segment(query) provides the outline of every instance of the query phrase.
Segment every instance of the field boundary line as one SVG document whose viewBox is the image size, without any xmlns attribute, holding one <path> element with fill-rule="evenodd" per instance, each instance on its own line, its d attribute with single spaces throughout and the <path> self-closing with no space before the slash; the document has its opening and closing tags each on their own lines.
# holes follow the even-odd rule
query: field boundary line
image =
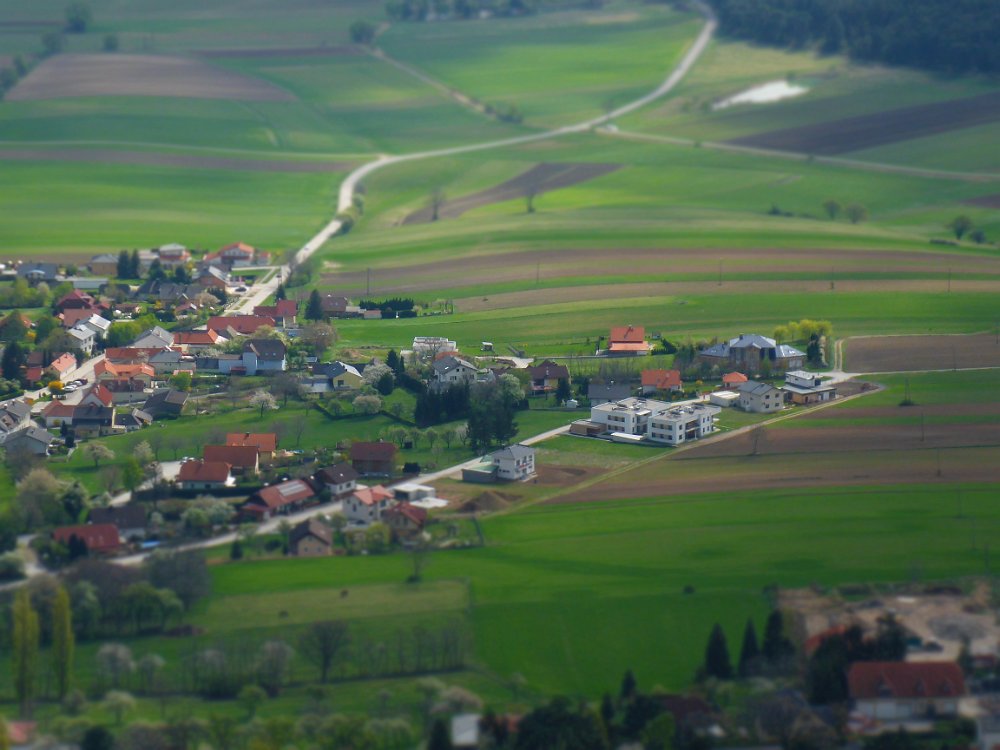
<svg viewBox="0 0 1000 750">
<path fill-rule="evenodd" d="M 840 157 L 817 156 L 806 153 L 737 145 L 718 141 L 701 141 L 689 138 L 651 134 L 608 128 L 597 128 L 597 134 L 631 140 L 667 143 L 672 145 L 698 147 L 714 150 L 813 163 L 817 163 L 876 172 L 901 174 L 911 176 L 972 182 L 991 182 L 1000 181 L 1000 173 L 980 173 L 940 170 L 857 160 Z"/>
</svg>

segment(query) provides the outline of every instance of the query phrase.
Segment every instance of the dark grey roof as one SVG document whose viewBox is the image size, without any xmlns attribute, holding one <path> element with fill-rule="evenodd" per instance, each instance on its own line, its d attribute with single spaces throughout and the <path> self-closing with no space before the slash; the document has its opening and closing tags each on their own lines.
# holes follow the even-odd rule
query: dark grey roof
<svg viewBox="0 0 1000 750">
<path fill-rule="evenodd" d="M 184 392 L 171 389 L 164 389 L 155 392 L 147 399 L 143 405 L 142 410 L 153 418 L 162 414 L 179 414 L 188 398 L 188 394 Z"/>
<path fill-rule="evenodd" d="M 46 445 L 51 444 L 56 438 L 53 434 L 40 427 L 31 426 L 10 434 L 7 443 L 8 446 L 12 445 L 19 440 L 32 440 L 44 443 Z"/>
<path fill-rule="evenodd" d="M 768 393 L 773 390 L 780 390 L 769 384 L 751 380 L 746 382 L 739 384 L 739 391 L 742 393 L 748 393 L 763 394 Z"/>
<path fill-rule="evenodd" d="M 140 528 L 145 526 L 147 517 L 145 507 L 135 503 L 130 503 L 122 506 L 99 508 L 93 508 L 89 515 L 89 522 L 93 524 L 114 524 L 118 529 Z"/>
<path fill-rule="evenodd" d="M 337 463 L 339 464 L 319 470 L 314 477 L 325 484 L 343 484 L 350 481 L 355 480 L 359 477 L 358 473 L 350 464 L 344 463 Z"/>
<path fill-rule="evenodd" d="M 626 398 L 632 395 L 632 386 L 626 383 L 595 384 L 591 383 L 588 387 L 588 398 L 593 399 L 595 398 L 616 401 Z"/>
<path fill-rule="evenodd" d="M 769 348 L 774 348 L 776 344 L 775 340 L 758 334 L 741 334 L 728 342 L 730 348 L 744 348 L 755 347 L 764 349 Z"/>
<path fill-rule="evenodd" d="M 470 368 L 479 371 L 474 365 L 465 360 L 452 356 L 447 356 L 438 360 L 433 363 L 433 368 L 436 373 L 443 375 L 454 370 L 464 368 Z"/>
<path fill-rule="evenodd" d="M 293 527 L 289 535 L 289 543 L 294 545 L 303 539 L 311 536 L 315 537 L 325 544 L 332 545 L 333 536 L 331 527 L 317 519 L 312 518 L 304 521 Z"/>
<path fill-rule="evenodd" d="M 106 407 L 101 405 L 91 404 L 83 404 L 77 406 L 73 415 L 73 424 L 79 424 L 85 422 L 102 424 L 110 426 L 113 422 L 115 411 L 115 407 Z"/>
<path fill-rule="evenodd" d="M 283 342 L 277 339 L 251 339 L 244 344 L 243 351 L 255 353 L 258 359 L 262 361 L 280 361 L 284 359 L 287 351 Z"/>
<path fill-rule="evenodd" d="M 503 458 L 518 460 L 534 455 L 535 449 L 531 447 L 520 444 L 516 444 L 498 450 L 491 454 L 495 460 Z"/>
<path fill-rule="evenodd" d="M 31 412 L 31 406 L 22 401 L 12 401 L 3 405 L 2 410 L 10 414 L 20 420 L 24 419 L 30 416 Z"/>
</svg>

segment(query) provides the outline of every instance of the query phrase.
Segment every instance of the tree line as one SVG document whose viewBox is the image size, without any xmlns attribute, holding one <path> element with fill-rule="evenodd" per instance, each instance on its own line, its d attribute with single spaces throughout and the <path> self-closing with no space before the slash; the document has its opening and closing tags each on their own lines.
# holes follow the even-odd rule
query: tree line
<svg viewBox="0 0 1000 750">
<path fill-rule="evenodd" d="M 859 60 L 874 61 L 938 71 L 991 73 L 1000 70 L 1000 46 L 995 42 L 1000 35 L 1000 6 L 992 0 L 711 0 L 723 34 L 774 46 L 797 48 L 817 46 L 824 55 L 842 53 Z"/>
</svg>

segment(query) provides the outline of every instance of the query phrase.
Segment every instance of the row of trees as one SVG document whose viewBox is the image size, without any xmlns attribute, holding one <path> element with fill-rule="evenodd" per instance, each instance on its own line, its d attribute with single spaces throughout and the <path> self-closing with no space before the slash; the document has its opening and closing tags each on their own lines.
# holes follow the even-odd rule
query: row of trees
<svg viewBox="0 0 1000 750">
<path fill-rule="evenodd" d="M 822 53 L 844 53 L 855 58 L 941 71 L 962 72 L 992 72 L 1000 70 L 1000 51 L 995 42 L 1000 33 L 1000 7 L 991 0 L 711 0 L 723 33 L 771 45 L 796 48 L 818 45 Z"/>
<path fill-rule="evenodd" d="M 744 630 L 738 664 L 735 669 L 732 663 L 725 633 L 720 624 L 716 623 L 710 634 L 706 649 L 704 662 L 698 676 L 726 680 L 736 677 L 745 678 L 754 676 L 785 673 L 794 666 L 795 652 L 794 646 L 786 631 L 786 624 L 782 612 L 776 609 L 771 612 L 766 623 L 763 641 L 759 643 L 754 622 L 748 618 Z"/>
<path fill-rule="evenodd" d="M 434 18 L 444 18 L 467 19 L 477 18 L 484 14 L 495 16 L 521 16 L 536 13 L 538 5 L 537 0 L 389 0 L 385 5 L 386 14 L 391 20 L 419 22 Z"/>
<path fill-rule="evenodd" d="M 869 214 L 868 209 L 863 205 L 859 203 L 850 203 L 845 205 L 836 199 L 830 198 L 823 202 L 822 206 L 829 219 L 835 221 L 843 214 L 851 224 L 858 224 L 866 220 Z"/>
</svg>

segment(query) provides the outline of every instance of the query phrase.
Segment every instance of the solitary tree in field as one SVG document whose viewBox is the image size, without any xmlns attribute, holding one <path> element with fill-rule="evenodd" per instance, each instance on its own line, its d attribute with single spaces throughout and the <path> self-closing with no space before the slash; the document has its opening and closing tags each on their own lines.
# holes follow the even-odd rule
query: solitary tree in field
<svg viewBox="0 0 1000 750">
<path fill-rule="evenodd" d="M 838 217 L 842 209 L 840 202 L 834 199 L 828 199 L 823 204 L 824 209 L 831 220 L 836 220 Z"/>
<path fill-rule="evenodd" d="M 253 393 L 249 400 L 249 404 L 254 407 L 259 407 L 260 411 L 260 416 L 262 419 L 264 410 L 276 410 L 278 407 L 275 397 L 269 392 L 263 389 L 259 389 Z"/>
<path fill-rule="evenodd" d="M 352 23 L 349 29 L 350 40 L 355 44 L 366 45 L 371 44 L 375 37 L 376 31 L 375 25 L 367 21 L 360 20 Z"/>
<path fill-rule="evenodd" d="M 954 234 L 957 240 L 961 240 L 965 234 L 973 228 L 973 222 L 969 216 L 961 215 L 954 218 L 947 226 Z"/>
<path fill-rule="evenodd" d="M 868 211 L 867 208 L 860 204 L 855 203 L 847 206 L 845 212 L 849 220 L 853 224 L 857 224 L 867 219 L 868 215 Z"/>
<path fill-rule="evenodd" d="M 437 221 L 439 218 L 441 208 L 444 206 L 446 198 L 443 190 L 439 188 L 433 191 L 430 200 L 430 205 L 432 213 L 431 221 Z"/>
<path fill-rule="evenodd" d="M 350 642 L 350 633 L 348 624 L 344 621 L 322 621 L 311 624 L 302 635 L 300 641 L 300 647 L 305 656 L 314 662 L 320 674 L 320 682 L 327 682 L 330 672 L 338 657 L 348 646 Z"/>
<path fill-rule="evenodd" d="M 75 2 L 66 7 L 65 13 L 66 21 L 66 31 L 70 33 L 84 33 L 91 20 L 91 12 L 89 6 L 81 2 Z"/>
<path fill-rule="evenodd" d="M 93 461 L 95 468 L 99 468 L 101 460 L 110 460 L 115 457 L 115 453 L 104 444 L 96 442 L 89 442 L 81 449 L 84 456 Z"/>
</svg>

